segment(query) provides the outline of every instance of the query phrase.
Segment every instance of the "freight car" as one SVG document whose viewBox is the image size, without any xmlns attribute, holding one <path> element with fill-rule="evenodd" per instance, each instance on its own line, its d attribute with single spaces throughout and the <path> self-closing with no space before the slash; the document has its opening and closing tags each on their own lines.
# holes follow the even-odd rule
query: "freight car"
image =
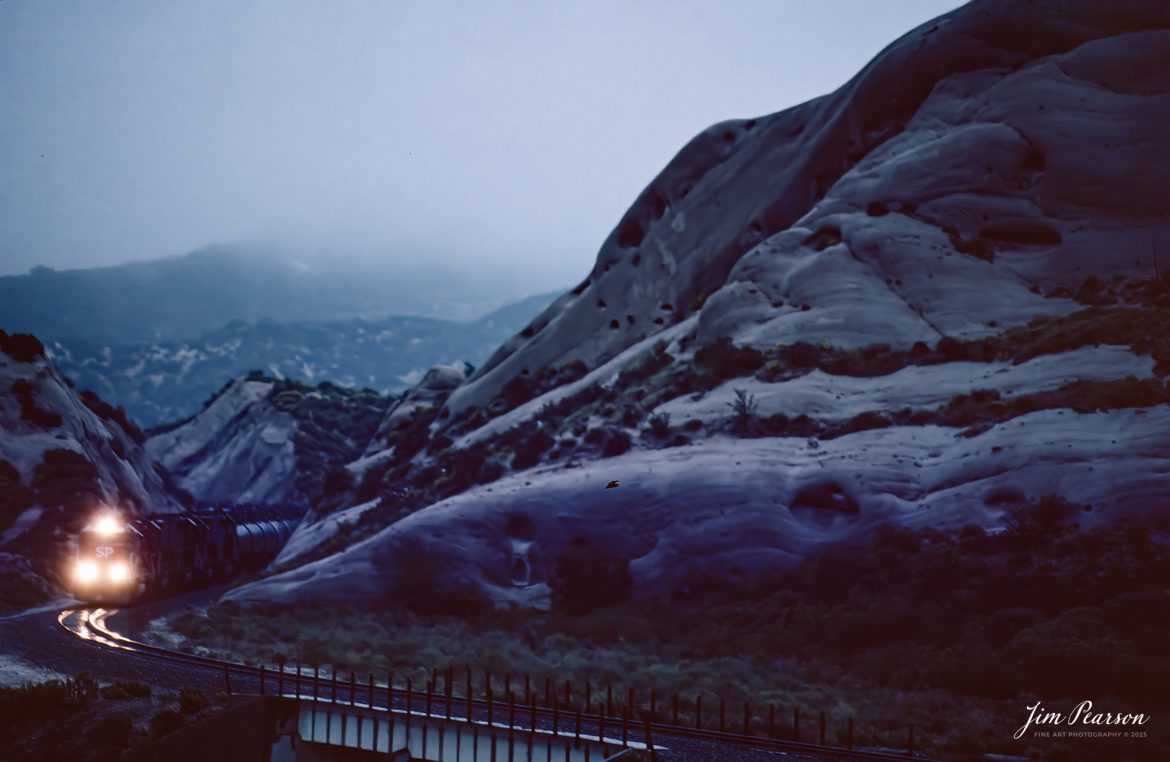
<svg viewBox="0 0 1170 762">
<path fill-rule="evenodd" d="M 80 533 L 77 552 L 69 575 L 74 596 L 84 602 L 122 605 L 186 586 L 196 586 L 227 578 L 243 570 L 259 568 L 273 559 L 290 536 L 298 521 L 296 515 L 280 508 L 248 506 L 231 509 L 204 508 L 190 512 L 129 518 L 113 510 L 103 510 L 94 515 Z"/>
</svg>

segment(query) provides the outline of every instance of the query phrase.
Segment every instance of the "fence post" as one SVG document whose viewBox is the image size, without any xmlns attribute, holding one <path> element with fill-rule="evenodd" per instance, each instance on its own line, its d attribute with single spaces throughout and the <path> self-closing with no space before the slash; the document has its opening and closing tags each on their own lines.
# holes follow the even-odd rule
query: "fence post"
<svg viewBox="0 0 1170 762">
<path fill-rule="evenodd" d="M 585 696 L 583 704 L 587 709 L 593 705 L 591 700 L 592 696 L 592 687 L 591 682 L 587 680 L 584 691 L 585 691 Z"/>
<path fill-rule="evenodd" d="M 564 686 L 564 704 L 567 709 L 571 706 L 570 694 L 571 696 L 571 685 L 570 681 L 566 678 Z"/>
<path fill-rule="evenodd" d="M 849 716 L 848 720 L 847 739 L 847 746 L 851 751 L 853 748 L 853 734 L 854 730 L 853 725 L 854 725 L 853 718 Z"/>
<path fill-rule="evenodd" d="M 654 688 L 651 688 L 650 695 L 650 707 L 649 711 L 651 720 L 656 720 L 656 693 Z"/>
<path fill-rule="evenodd" d="M 679 696 L 677 691 L 673 694 L 672 705 L 672 724 L 676 726 L 679 724 Z"/>
<path fill-rule="evenodd" d="M 412 676 L 408 675 L 406 679 L 406 694 L 405 707 L 406 711 L 405 720 L 405 728 L 406 738 L 409 739 L 411 732 L 413 697 L 413 683 Z"/>
<path fill-rule="evenodd" d="M 524 679 L 524 697 L 523 701 L 526 704 L 530 703 L 531 699 L 531 695 L 530 676 L 527 674 L 525 674 Z"/>
<path fill-rule="evenodd" d="M 452 715 L 452 704 L 453 688 L 452 684 L 453 670 L 450 667 L 445 677 L 446 715 L 447 720 L 450 720 Z"/>
<path fill-rule="evenodd" d="M 702 729 L 702 695 L 698 693 L 696 700 L 695 717 L 696 729 Z"/>
<path fill-rule="evenodd" d="M 604 705 L 599 702 L 598 705 L 598 717 L 599 739 L 601 743 L 603 758 L 605 755 L 606 745 L 604 740 L 605 732 L 605 710 Z"/>
<path fill-rule="evenodd" d="M 331 701 L 335 704 L 337 701 L 337 675 L 335 669 L 331 668 Z"/>
<path fill-rule="evenodd" d="M 317 702 L 319 698 L 319 664 L 314 664 L 313 685 L 313 698 L 314 702 Z"/>
<path fill-rule="evenodd" d="M 375 685 L 373 673 L 371 671 L 368 675 L 368 688 L 367 692 L 368 706 L 372 711 L 374 707 L 374 697 Z"/>
<path fill-rule="evenodd" d="M 630 712 L 627 707 L 623 714 L 622 721 L 622 742 L 623 748 L 628 748 L 628 729 Z"/>
<path fill-rule="evenodd" d="M 352 670 L 351 672 L 349 689 L 350 693 L 350 707 L 355 706 L 356 698 L 356 674 Z"/>
<path fill-rule="evenodd" d="M 284 693 L 284 664 L 278 664 L 279 671 L 278 674 L 278 695 L 283 697 Z"/>
<path fill-rule="evenodd" d="M 426 701 L 425 699 L 426 714 L 428 718 L 432 715 L 432 710 L 433 682 L 428 681 L 426 687 Z"/>
<path fill-rule="evenodd" d="M 634 689 L 630 686 L 627 693 L 627 706 L 632 716 L 636 716 L 634 704 Z"/>
<path fill-rule="evenodd" d="M 607 714 L 611 715 L 614 714 L 613 709 L 613 705 L 612 684 L 607 684 L 607 689 L 606 708 Z"/>
<path fill-rule="evenodd" d="M 423 718 L 422 733 L 422 758 L 427 759 L 428 734 L 428 727 L 430 716 L 430 706 L 431 684 L 429 680 L 425 681 L 426 691 L 426 711 Z"/>
<path fill-rule="evenodd" d="M 262 663 L 259 668 L 260 690 L 260 695 L 263 696 L 265 695 L 265 686 L 266 678 L 265 667 Z"/>
<path fill-rule="evenodd" d="M 387 712 L 393 712 L 394 686 L 394 678 L 392 670 L 387 672 Z M 391 743 L 393 740 L 393 736 L 391 736 Z"/>
<path fill-rule="evenodd" d="M 576 712 L 575 735 L 575 748 L 580 748 L 581 729 L 582 715 L 582 711 L 580 707 L 578 707 Z"/>
<path fill-rule="evenodd" d="M 546 708 L 552 706 L 551 689 L 551 678 L 546 675 L 545 680 L 543 699 L 544 697 L 544 704 Z"/>
<path fill-rule="evenodd" d="M 509 686 L 508 695 L 509 708 L 508 721 L 508 758 L 509 762 L 514 762 L 515 754 L 515 704 L 513 695 Z"/>
<path fill-rule="evenodd" d="M 653 741 L 650 719 L 648 717 L 645 721 L 646 746 L 652 760 L 657 760 L 656 751 Z"/>
<path fill-rule="evenodd" d="M 228 698 L 231 699 L 232 697 L 232 688 L 230 678 L 230 673 L 228 668 L 225 664 L 224 669 L 225 688 Z"/>
<path fill-rule="evenodd" d="M 504 681 L 505 694 L 511 696 L 511 680 L 510 673 L 506 673 Z"/>
</svg>

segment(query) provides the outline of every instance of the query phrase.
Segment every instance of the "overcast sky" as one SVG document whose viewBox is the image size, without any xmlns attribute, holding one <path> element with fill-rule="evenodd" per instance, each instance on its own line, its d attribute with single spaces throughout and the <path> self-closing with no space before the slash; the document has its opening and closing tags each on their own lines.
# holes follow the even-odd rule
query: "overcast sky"
<svg viewBox="0 0 1170 762">
<path fill-rule="evenodd" d="M 754 0 L 582 2 L 454 2 L 202 0 L 160 2 L 3 0 L 0 4 L 0 273 L 23 272 L 38 264 L 67 269 L 181 254 L 212 242 L 270 241 L 391 258 L 499 262 L 528 267 L 537 287 L 574 283 L 591 267 L 598 247 L 636 195 L 693 134 L 717 121 L 763 115 L 832 91 L 902 33 L 960 4 L 952 0 Z"/>
</svg>

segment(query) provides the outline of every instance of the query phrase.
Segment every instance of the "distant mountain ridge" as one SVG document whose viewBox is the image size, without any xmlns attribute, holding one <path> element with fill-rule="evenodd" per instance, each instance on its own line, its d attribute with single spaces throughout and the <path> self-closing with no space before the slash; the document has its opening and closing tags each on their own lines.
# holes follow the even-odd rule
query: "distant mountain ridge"
<svg viewBox="0 0 1170 762">
<path fill-rule="evenodd" d="M 440 265 L 415 265 L 408 269 L 374 259 L 336 259 L 324 254 L 299 255 L 254 247 L 215 245 L 181 256 L 96 268 L 59 271 L 40 266 L 26 275 L 0 276 L 0 326 L 10 332 L 29 332 L 47 343 L 71 338 L 126 343 L 190 340 L 235 320 L 317 321 L 384 318 L 390 315 L 418 315 L 453 320 L 467 320 L 522 297 L 524 290 L 504 268 L 488 267 L 478 270 Z"/>
<path fill-rule="evenodd" d="M 552 293 L 525 298 L 468 323 L 421 317 L 388 317 L 383 319 L 318 322 L 234 321 L 190 341 L 119 343 L 90 339 L 69 339 L 53 342 L 48 351 L 57 367 L 81 389 L 93 391 L 111 403 L 125 408 L 132 419 L 146 427 L 181 419 L 196 413 L 204 400 L 231 379 L 253 370 L 314 384 L 328 381 L 343 387 L 372 389 L 384 394 L 401 392 L 416 382 L 431 365 L 463 360 L 476 364 L 483 362 L 500 342 L 517 332 L 552 300 Z"/>
</svg>

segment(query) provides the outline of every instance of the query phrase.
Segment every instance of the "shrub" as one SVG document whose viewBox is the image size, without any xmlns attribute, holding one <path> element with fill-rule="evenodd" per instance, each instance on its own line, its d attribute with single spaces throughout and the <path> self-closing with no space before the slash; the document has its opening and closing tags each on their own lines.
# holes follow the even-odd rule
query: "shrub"
<svg viewBox="0 0 1170 762">
<path fill-rule="evenodd" d="M 374 562 L 387 578 L 386 603 L 392 607 L 424 615 L 455 614 L 468 618 L 476 618 L 491 608 L 491 604 L 478 588 L 453 578 L 436 557 L 419 539 L 411 537 L 404 540 L 389 550 L 388 554 Z"/>
<path fill-rule="evenodd" d="M 605 440 L 606 436 L 606 430 L 601 427 L 592 427 L 584 434 L 584 440 L 587 444 L 596 445 L 602 444 Z"/>
<path fill-rule="evenodd" d="M 660 439 L 666 438 L 671 433 L 670 418 L 669 412 L 663 412 L 651 415 L 649 419 L 649 431 L 656 437 Z"/>
<path fill-rule="evenodd" d="M 35 336 L 28 334 L 14 334 L 10 335 L 0 330 L 0 351 L 4 352 L 17 361 L 29 363 L 33 362 L 39 357 L 44 357 L 44 346 Z"/>
<path fill-rule="evenodd" d="M 367 502 L 377 497 L 381 489 L 382 483 L 383 471 L 377 467 L 372 467 L 364 472 L 358 484 L 355 494 L 355 498 L 358 503 L 362 503 Z"/>
<path fill-rule="evenodd" d="M 128 745 L 134 729 L 132 714 L 125 712 L 118 712 L 104 717 L 95 724 L 91 735 L 92 739 L 102 744 L 111 746 L 124 747 Z"/>
<path fill-rule="evenodd" d="M 183 716 L 177 709 L 171 708 L 164 708 L 153 715 L 150 721 L 151 730 L 155 736 L 164 736 L 180 728 L 183 724 Z"/>
<path fill-rule="evenodd" d="M 108 700 L 121 700 L 133 698 L 149 698 L 152 694 L 151 686 L 137 681 L 119 681 L 105 687 L 101 692 L 103 697 Z"/>
<path fill-rule="evenodd" d="M 480 469 L 478 477 L 478 483 L 485 484 L 494 482 L 503 476 L 507 470 L 505 466 L 499 462 L 494 460 L 487 460 Z"/>
<path fill-rule="evenodd" d="M 354 487 L 355 481 L 352 472 L 346 468 L 339 466 L 331 469 L 326 473 L 322 486 L 322 493 L 331 495 L 344 493 L 350 490 Z"/>
<path fill-rule="evenodd" d="M 700 348 L 695 355 L 696 362 L 710 369 L 723 379 L 749 375 L 761 368 L 766 360 L 763 353 L 751 346 L 737 347 L 729 337 L 721 337 L 715 341 Z"/>
<path fill-rule="evenodd" d="M 865 430 L 888 427 L 891 423 L 889 419 L 879 413 L 872 411 L 865 411 L 848 421 L 844 426 L 843 433 L 848 433 L 859 432 Z"/>
<path fill-rule="evenodd" d="M 180 690 L 179 701 L 180 711 L 185 715 L 191 715 L 199 713 L 210 705 L 210 700 L 206 694 L 201 690 L 197 688 L 184 688 Z"/>
<path fill-rule="evenodd" d="M 628 599 L 632 586 L 632 578 L 629 571 L 629 561 L 583 543 L 576 546 L 571 546 L 557 557 L 548 583 L 551 591 L 551 599 L 554 610 L 575 615 L 587 613 L 597 608 L 622 603 Z"/>
<path fill-rule="evenodd" d="M 796 368 L 815 368 L 821 359 L 823 353 L 821 347 L 807 342 L 801 341 L 790 345 L 782 347 L 779 351 L 780 358 Z"/>
<path fill-rule="evenodd" d="M 734 391 L 736 399 L 727 405 L 732 408 L 738 423 L 744 424 L 754 417 L 757 411 L 758 406 L 754 397 L 744 389 L 736 388 Z"/>
<path fill-rule="evenodd" d="M 62 425 L 62 418 L 56 413 L 39 407 L 35 398 L 35 388 L 27 380 L 21 379 L 13 383 L 11 387 L 12 394 L 19 400 L 22 420 L 39 427 L 46 428 L 56 427 Z"/>
<path fill-rule="evenodd" d="M 514 469 L 527 469 L 539 463 L 543 456 L 554 444 L 554 439 L 544 427 L 539 427 L 518 445 L 512 463 Z"/>
<path fill-rule="evenodd" d="M 618 429 L 613 429 L 608 433 L 601 453 L 603 457 L 613 457 L 623 454 L 629 450 L 631 446 L 631 438 L 624 430 Z"/>
<path fill-rule="evenodd" d="M 638 425 L 642 418 L 643 412 L 637 405 L 627 405 L 623 410 L 621 420 L 622 424 L 629 427 L 634 427 Z"/>
<path fill-rule="evenodd" d="M 461 483 L 470 484 L 478 480 L 487 457 L 487 449 L 480 445 L 476 445 L 469 448 L 452 450 L 450 454 L 450 464 L 449 469 L 453 477 Z"/>
<path fill-rule="evenodd" d="M 5 721 L 16 723 L 59 717 L 65 714 L 71 703 L 76 703 L 79 699 L 73 695 L 70 684 L 56 680 L 14 687 L 0 687 L 0 716 Z"/>
</svg>

